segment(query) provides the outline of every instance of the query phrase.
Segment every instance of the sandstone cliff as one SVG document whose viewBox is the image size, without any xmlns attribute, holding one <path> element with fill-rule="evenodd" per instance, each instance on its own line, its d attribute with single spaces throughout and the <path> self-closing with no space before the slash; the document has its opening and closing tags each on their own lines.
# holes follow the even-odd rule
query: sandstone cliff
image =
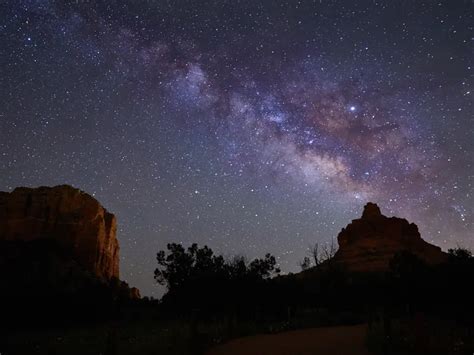
<svg viewBox="0 0 474 355">
<path fill-rule="evenodd" d="M 414 223 L 410 223 L 405 219 L 384 216 L 377 205 L 369 202 L 365 207 L 361 218 L 353 220 L 347 227 L 342 229 L 338 236 L 339 250 L 335 253 L 334 262 L 353 272 L 376 272 L 388 270 L 390 261 L 396 253 L 407 251 L 415 255 L 430 265 L 441 263 L 447 258 L 446 254 L 438 247 L 424 241 L 421 237 L 417 227 Z"/>
<path fill-rule="evenodd" d="M 106 280 L 119 277 L 119 246 L 116 237 L 116 220 L 114 215 L 107 212 L 95 198 L 79 190 L 67 185 L 52 187 L 26 188 L 16 188 L 12 193 L 0 192 L 0 241 L 30 241 L 40 239 L 53 239 L 66 250 L 70 251 L 76 261 L 83 267 L 97 277 Z"/>
</svg>

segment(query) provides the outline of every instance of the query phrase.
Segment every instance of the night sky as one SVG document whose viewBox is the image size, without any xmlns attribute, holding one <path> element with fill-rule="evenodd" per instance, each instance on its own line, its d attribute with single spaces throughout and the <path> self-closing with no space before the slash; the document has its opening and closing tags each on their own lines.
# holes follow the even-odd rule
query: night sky
<svg viewBox="0 0 474 355">
<path fill-rule="evenodd" d="M 384 214 L 404 217 L 418 225 L 423 238 L 446 249 L 458 245 L 474 248 L 474 112 L 473 108 L 474 6 L 470 0 L 422 1 L 203 1 L 115 0 L 103 1 L 3 0 L 0 4 L 0 190 L 9 191 L 18 186 L 70 184 L 95 196 L 118 219 L 121 250 L 121 277 L 147 295 L 160 296 L 163 291 L 153 280 L 156 252 L 170 242 L 206 244 L 224 255 L 242 254 L 252 258 L 270 252 L 276 256 L 284 272 L 297 271 L 310 243 L 329 243 L 350 220 L 359 217 L 367 200 L 378 203 Z"/>
</svg>

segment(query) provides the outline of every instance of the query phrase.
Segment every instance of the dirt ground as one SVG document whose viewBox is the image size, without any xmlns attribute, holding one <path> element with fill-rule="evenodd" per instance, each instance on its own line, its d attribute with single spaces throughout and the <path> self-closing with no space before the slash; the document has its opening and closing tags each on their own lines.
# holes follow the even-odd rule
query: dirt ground
<svg viewBox="0 0 474 355">
<path fill-rule="evenodd" d="M 307 329 L 287 332 L 269 335 L 262 335 L 247 337 L 236 339 L 216 347 L 210 350 L 207 355 L 367 355 L 369 354 L 365 347 L 366 325 L 358 325 L 356 326 L 328 327 Z"/>
</svg>

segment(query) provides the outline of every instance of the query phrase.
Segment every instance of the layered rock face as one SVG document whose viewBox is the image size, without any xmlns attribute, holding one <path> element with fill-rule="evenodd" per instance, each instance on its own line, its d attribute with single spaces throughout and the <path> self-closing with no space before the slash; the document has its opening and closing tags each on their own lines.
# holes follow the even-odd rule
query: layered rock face
<svg viewBox="0 0 474 355">
<path fill-rule="evenodd" d="M 119 246 L 116 237 L 116 220 L 114 215 L 107 212 L 95 198 L 79 190 L 67 185 L 52 187 L 26 188 L 16 188 L 12 193 L 0 192 L 0 241 L 30 241 L 38 239 L 53 239 L 66 250 L 70 251 L 76 261 L 83 267 L 97 277 L 106 280 L 119 277 Z"/>
<path fill-rule="evenodd" d="M 400 218 L 383 216 L 377 204 L 368 203 L 365 207 L 361 218 L 353 220 L 347 227 L 342 229 L 338 236 L 339 249 L 334 258 L 334 262 L 353 272 L 383 272 L 388 270 L 390 261 L 396 253 L 406 251 L 415 255 L 428 264 L 432 265 L 440 263 L 446 260 L 447 256 L 440 248 L 428 243 L 422 239 L 416 225 Z"/>
</svg>

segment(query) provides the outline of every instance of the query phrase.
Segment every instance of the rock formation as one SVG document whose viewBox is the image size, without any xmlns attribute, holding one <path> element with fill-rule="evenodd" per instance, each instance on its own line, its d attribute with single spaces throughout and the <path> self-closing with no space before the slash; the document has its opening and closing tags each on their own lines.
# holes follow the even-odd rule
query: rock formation
<svg viewBox="0 0 474 355">
<path fill-rule="evenodd" d="M 415 255 L 426 263 L 431 265 L 443 262 L 448 256 L 438 247 L 428 243 L 422 239 L 415 223 L 410 223 L 405 219 L 384 216 L 377 205 L 369 202 L 365 207 L 361 218 L 353 220 L 347 227 L 342 229 L 338 236 L 339 249 L 334 258 L 334 262 L 353 272 L 380 272 L 387 271 L 391 260 L 396 253 L 407 251 Z"/>
<path fill-rule="evenodd" d="M 0 241 L 30 241 L 40 239 L 52 239 L 69 252 L 80 265 L 97 277 L 104 280 L 108 280 L 119 277 L 119 246 L 116 237 L 116 220 L 114 215 L 106 211 L 95 198 L 79 190 L 67 185 L 52 187 L 26 188 L 16 188 L 12 193 L 0 192 Z"/>
</svg>

